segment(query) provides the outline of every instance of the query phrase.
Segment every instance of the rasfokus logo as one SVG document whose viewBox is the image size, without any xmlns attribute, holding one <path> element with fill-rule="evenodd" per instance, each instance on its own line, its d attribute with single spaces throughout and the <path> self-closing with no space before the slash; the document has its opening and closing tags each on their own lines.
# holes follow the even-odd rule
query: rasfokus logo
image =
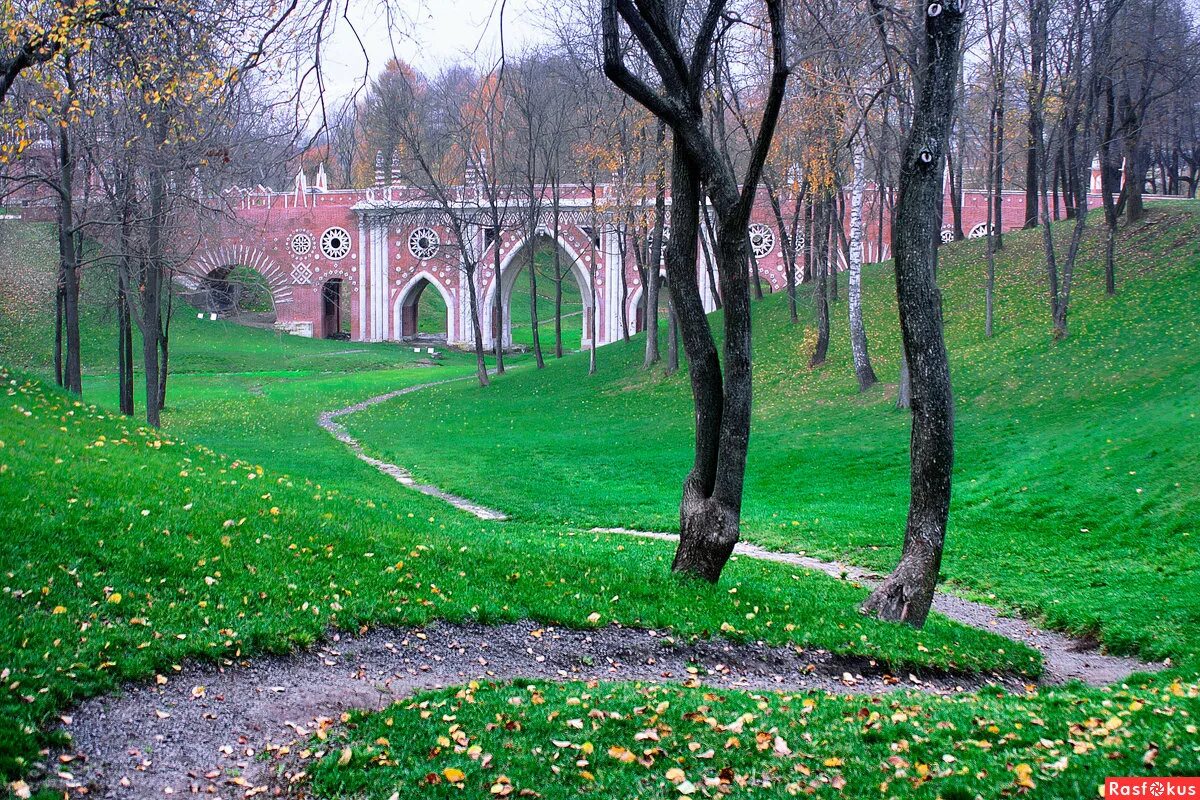
<svg viewBox="0 0 1200 800">
<path fill-rule="evenodd" d="M 1200 798 L 1200 777 L 1111 777 L 1105 779 L 1102 796 L 1108 798 Z"/>
</svg>

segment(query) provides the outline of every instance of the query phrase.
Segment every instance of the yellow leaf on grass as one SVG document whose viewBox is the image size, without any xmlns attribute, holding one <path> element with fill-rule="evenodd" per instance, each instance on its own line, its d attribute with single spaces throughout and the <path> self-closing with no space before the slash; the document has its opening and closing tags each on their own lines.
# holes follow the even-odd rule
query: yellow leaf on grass
<svg viewBox="0 0 1200 800">
<path fill-rule="evenodd" d="M 352 749 L 348 746 L 342 750 L 337 763 L 340 766 L 345 766 L 351 761 L 352 755 Z"/>
<path fill-rule="evenodd" d="M 443 770 L 443 776 L 449 783 L 458 783 L 464 781 L 466 776 L 462 770 L 455 768 L 447 768 Z"/>
<path fill-rule="evenodd" d="M 1014 771 L 1016 775 L 1016 782 L 1019 787 L 1034 789 L 1036 785 L 1032 778 L 1032 770 L 1031 766 L 1025 763 L 1020 763 L 1015 766 Z"/>
</svg>

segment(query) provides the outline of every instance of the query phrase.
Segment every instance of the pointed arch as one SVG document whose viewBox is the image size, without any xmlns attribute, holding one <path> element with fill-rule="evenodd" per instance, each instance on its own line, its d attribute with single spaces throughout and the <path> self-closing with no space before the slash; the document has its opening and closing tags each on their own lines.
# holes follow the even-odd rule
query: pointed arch
<svg viewBox="0 0 1200 800">
<path fill-rule="evenodd" d="M 411 277 L 401 290 L 397 292 L 393 302 L 393 331 L 399 339 L 417 335 L 417 309 L 421 295 L 429 285 L 434 287 L 442 297 L 446 307 L 446 331 L 449 340 L 454 330 L 454 316 L 456 307 L 451 293 L 436 276 L 426 270 L 420 270 Z"/>
<path fill-rule="evenodd" d="M 516 283 L 516 278 L 528 263 L 529 237 L 513 240 L 511 248 L 502 261 L 498 275 L 493 275 L 484 290 L 483 300 L 480 306 L 480 320 L 483 327 L 485 346 L 491 348 L 494 344 L 495 334 L 492 323 L 498 288 L 501 302 L 505 310 L 502 340 L 506 347 L 511 344 L 511 296 Z M 548 229 L 540 226 L 533 240 L 533 247 L 540 240 L 544 240 L 561 249 L 568 261 L 568 271 L 576 281 L 583 301 L 584 308 L 581 338 L 581 349 L 586 348 L 590 343 L 592 321 L 596 311 L 590 276 L 586 268 L 585 253 L 581 253 L 563 235 L 569 228 L 561 228 L 559 237 L 555 238 Z M 592 257 L 598 259 L 602 257 L 602 251 L 597 248 L 592 251 Z M 588 233 L 580 231 L 582 238 L 587 239 Z"/>
</svg>

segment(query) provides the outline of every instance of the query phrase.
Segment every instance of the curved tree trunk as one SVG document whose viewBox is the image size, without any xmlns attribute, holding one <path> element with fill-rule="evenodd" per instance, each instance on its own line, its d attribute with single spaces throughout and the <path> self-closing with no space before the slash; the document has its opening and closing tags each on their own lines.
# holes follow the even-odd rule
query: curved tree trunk
<svg viewBox="0 0 1200 800">
<path fill-rule="evenodd" d="M 897 297 L 903 341 L 912 382 L 911 495 L 901 560 L 893 572 L 861 606 L 864 612 L 886 620 L 902 621 L 921 628 L 931 607 L 942 557 L 951 491 L 954 410 L 936 274 L 937 245 L 940 233 L 938 222 L 943 165 L 954 101 L 963 13 L 958 0 L 948 0 L 936 15 L 926 14 L 920 75 L 924 76 L 917 87 L 912 124 L 902 161 L 894 230 Z"/>
</svg>

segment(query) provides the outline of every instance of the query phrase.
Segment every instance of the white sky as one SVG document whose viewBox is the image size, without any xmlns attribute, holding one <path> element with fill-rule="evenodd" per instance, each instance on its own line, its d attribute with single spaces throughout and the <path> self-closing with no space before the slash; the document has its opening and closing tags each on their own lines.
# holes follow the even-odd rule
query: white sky
<svg viewBox="0 0 1200 800">
<path fill-rule="evenodd" d="M 398 22 L 398 32 L 391 30 L 382 0 L 348 0 L 350 17 L 362 43 L 361 47 L 346 22 L 340 17 L 323 55 L 328 104 L 360 87 L 368 57 L 370 75 L 377 74 L 394 53 L 423 72 L 431 73 L 452 62 L 479 59 L 486 62 L 496 57 L 500 46 L 500 0 L 391 0 L 392 6 L 407 17 L 407 22 Z M 545 0 L 504 0 L 504 38 L 506 53 L 513 54 L 528 45 L 546 39 L 541 10 Z"/>
</svg>

